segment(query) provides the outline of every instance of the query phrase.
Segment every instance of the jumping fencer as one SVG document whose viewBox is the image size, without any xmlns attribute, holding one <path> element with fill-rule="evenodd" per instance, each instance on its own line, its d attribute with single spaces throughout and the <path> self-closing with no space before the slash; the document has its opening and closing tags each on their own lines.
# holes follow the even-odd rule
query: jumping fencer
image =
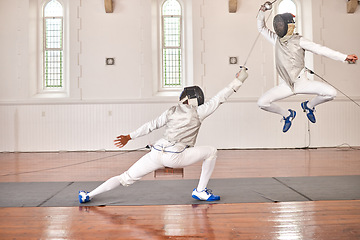
<svg viewBox="0 0 360 240">
<path fill-rule="evenodd" d="M 313 94 L 318 95 L 309 101 L 305 101 L 301 103 L 301 107 L 306 114 L 310 122 L 315 123 L 316 121 L 314 113 L 317 105 L 334 99 L 336 95 L 336 90 L 328 84 L 322 82 L 309 80 L 307 77 L 308 70 L 305 66 L 305 51 L 307 51 L 333 59 L 344 62 L 355 63 L 358 58 L 355 54 L 347 55 L 333 50 L 321 45 L 311 42 L 298 34 L 294 34 L 295 24 L 295 16 L 290 13 L 277 14 L 273 20 L 273 25 L 275 33 L 266 27 L 265 14 L 266 8 L 262 4 L 257 19 L 257 23 L 258 31 L 269 41 L 275 46 L 275 58 L 276 70 L 280 78 L 280 84 L 264 93 L 258 100 L 258 106 L 263 110 L 278 114 L 282 116 L 284 121 L 283 132 L 287 132 L 291 126 L 292 122 L 296 115 L 296 111 L 291 109 L 286 110 L 274 103 L 276 101 L 298 94 Z"/>
<path fill-rule="evenodd" d="M 195 146 L 196 139 L 201 125 L 205 118 L 209 116 L 224 102 L 235 92 L 239 89 L 248 76 L 246 68 L 241 68 L 232 82 L 208 101 L 204 102 L 204 94 L 199 86 L 186 87 L 181 94 L 177 105 L 170 108 L 164 112 L 157 118 L 145 124 L 133 132 L 127 135 L 120 135 L 114 141 L 116 146 L 120 148 L 126 145 L 129 140 L 135 139 L 150 133 L 154 130 L 165 127 L 164 136 L 153 145 L 150 152 L 146 154 L 136 162 L 126 171 L 120 175 L 110 178 L 91 192 L 79 191 L 79 202 L 82 203 L 88 202 L 97 195 L 113 189 L 121 185 L 128 186 L 139 180 L 144 176 L 154 171 L 165 167 L 176 168 L 182 168 L 203 160 L 202 169 L 198 185 L 192 192 L 192 197 L 198 200 L 207 201 L 215 201 L 220 200 L 220 196 L 214 195 L 210 189 L 207 189 L 207 185 L 215 166 L 217 154 L 217 149 L 210 146 Z"/>
</svg>

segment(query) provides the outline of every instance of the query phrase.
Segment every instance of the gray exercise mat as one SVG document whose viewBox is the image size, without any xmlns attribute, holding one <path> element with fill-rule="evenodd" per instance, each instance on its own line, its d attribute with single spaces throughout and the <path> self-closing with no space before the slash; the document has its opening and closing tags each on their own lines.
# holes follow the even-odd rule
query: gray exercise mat
<svg viewBox="0 0 360 240">
<path fill-rule="evenodd" d="M 18 183 L 11 182 L 7 183 L 0 183 L 0 207 L 35 207 L 40 206 L 45 203 L 54 196 L 60 194 L 66 190 L 70 183 L 66 182 L 50 182 L 52 183 L 44 182 L 30 182 Z"/>
<path fill-rule="evenodd" d="M 360 176 L 354 176 L 331 176 L 315 177 L 277 178 L 287 186 L 300 192 L 310 198 L 309 200 L 317 201 L 320 200 L 345 200 L 360 199 Z"/>
<path fill-rule="evenodd" d="M 331 176 L 327 177 L 300 177 L 278 178 L 247 178 L 225 179 L 211 179 L 207 187 L 213 189 L 214 193 L 221 196 L 221 200 L 213 203 L 245 203 L 306 201 L 319 200 L 349 200 L 360 199 L 360 176 Z M 80 205 L 88 206 L 111 205 L 169 205 L 204 204 L 209 202 L 197 201 L 190 196 L 193 188 L 197 186 L 198 180 L 147 180 L 145 181 L 140 181 L 128 187 L 120 187 L 95 197 L 91 202 Z M 79 206 L 78 197 L 78 190 L 84 190 L 91 191 L 103 182 L 34 182 L 32 183 L 0 183 L 0 207 L 58 207 Z"/>
</svg>

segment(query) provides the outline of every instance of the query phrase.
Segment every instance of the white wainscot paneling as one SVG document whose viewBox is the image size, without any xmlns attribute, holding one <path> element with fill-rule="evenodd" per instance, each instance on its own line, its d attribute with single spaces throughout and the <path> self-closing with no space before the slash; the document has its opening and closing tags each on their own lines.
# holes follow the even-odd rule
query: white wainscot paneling
<svg viewBox="0 0 360 240">
<path fill-rule="evenodd" d="M 119 134 L 127 134 L 156 117 L 172 105 L 168 103 L 123 103 L 119 104 L 66 104 L 24 105 L 0 105 L 0 126 L 1 132 L 0 151 L 50 151 L 115 150 L 113 141 Z M 280 116 L 263 111 L 258 108 L 255 102 L 247 102 L 231 101 L 222 105 L 215 113 L 205 120 L 199 134 L 197 145 L 210 145 L 223 149 L 237 148 L 241 149 L 248 148 L 282 148 L 317 147 L 331 147 L 340 145 L 344 143 L 354 146 L 360 146 L 360 108 L 348 101 L 334 101 L 318 106 L 316 113 L 318 123 L 310 125 L 304 113 L 300 109 L 298 102 L 281 102 L 284 106 L 296 109 L 298 113 L 289 132 L 285 134 L 281 131 L 283 123 Z M 162 136 L 164 130 L 157 130 L 150 134 L 130 142 L 123 150 L 127 150 L 141 148 L 153 143 Z"/>
</svg>

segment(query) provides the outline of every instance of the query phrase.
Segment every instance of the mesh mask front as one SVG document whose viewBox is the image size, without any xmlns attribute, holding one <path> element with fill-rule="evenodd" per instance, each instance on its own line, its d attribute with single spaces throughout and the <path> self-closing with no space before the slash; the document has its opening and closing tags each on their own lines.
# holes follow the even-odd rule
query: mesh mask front
<svg viewBox="0 0 360 240">
<path fill-rule="evenodd" d="M 180 98 L 179 100 L 183 102 L 183 101 L 187 100 L 196 99 L 197 106 L 199 106 L 203 104 L 204 102 L 204 96 L 203 92 L 200 87 L 196 86 L 190 86 L 192 87 L 188 87 L 184 88 L 183 92 L 181 93 Z"/>
<path fill-rule="evenodd" d="M 294 19 L 294 15 L 293 15 L 290 13 L 284 13 L 282 14 L 278 14 L 274 17 L 273 22 L 273 26 L 276 33 L 280 38 L 284 37 L 287 34 L 288 30 L 288 24 L 291 23 L 295 23 Z"/>
</svg>

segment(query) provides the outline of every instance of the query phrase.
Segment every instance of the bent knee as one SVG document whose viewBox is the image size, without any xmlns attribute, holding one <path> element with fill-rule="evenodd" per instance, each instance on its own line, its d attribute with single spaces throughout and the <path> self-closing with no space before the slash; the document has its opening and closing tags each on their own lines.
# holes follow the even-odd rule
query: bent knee
<svg viewBox="0 0 360 240">
<path fill-rule="evenodd" d="M 262 109 L 264 109 L 268 108 L 271 104 L 271 102 L 266 99 L 262 98 L 259 98 L 257 102 L 258 107 Z"/>
<path fill-rule="evenodd" d="M 203 159 L 216 159 L 217 157 L 217 151 L 218 151 L 215 147 L 209 146 L 207 146 L 206 155 L 204 155 L 205 158 Z"/>
<path fill-rule="evenodd" d="M 328 101 L 329 99 L 329 101 L 334 99 L 335 98 L 337 94 L 337 90 L 334 88 L 329 86 L 329 87 L 325 93 L 323 94 L 323 98 L 324 96 Z"/>
<path fill-rule="evenodd" d="M 337 90 L 334 88 L 333 87 L 329 93 L 331 93 L 329 95 L 331 99 L 334 99 L 335 98 L 337 94 Z"/>
<path fill-rule="evenodd" d="M 211 147 L 211 156 L 212 156 L 216 158 L 217 157 L 217 153 L 218 151 L 215 147 Z"/>
<path fill-rule="evenodd" d="M 129 175 L 128 171 L 127 171 L 122 174 L 116 177 L 119 181 L 122 184 L 120 185 L 127 186 L 132 185 L 134 183 L 140 179 L 138 179 L 134 178 Z"/>
</svg>

